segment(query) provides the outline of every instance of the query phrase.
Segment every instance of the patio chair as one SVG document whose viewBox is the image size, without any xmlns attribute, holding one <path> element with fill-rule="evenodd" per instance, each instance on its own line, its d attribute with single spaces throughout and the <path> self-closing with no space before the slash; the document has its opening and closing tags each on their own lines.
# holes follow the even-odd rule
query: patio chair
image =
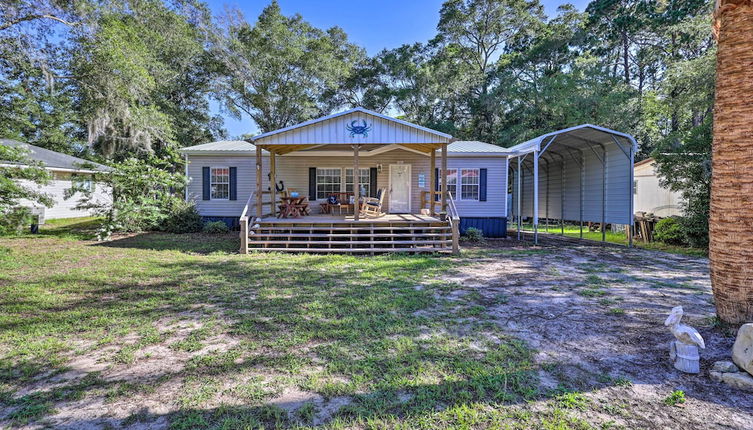
<svg viewBox="0 0 753 430">
<path fill-rule="evenodd" d="M 360 210 L 360 214 L 364 216 L 373 217 L 379 217 L 383 215 L 382 208 L 384 197 L 386 193 L 386 188 L 381 188 L 377 190 L 377 197 L 366 197 L 362 199 Z"/>
</svg>

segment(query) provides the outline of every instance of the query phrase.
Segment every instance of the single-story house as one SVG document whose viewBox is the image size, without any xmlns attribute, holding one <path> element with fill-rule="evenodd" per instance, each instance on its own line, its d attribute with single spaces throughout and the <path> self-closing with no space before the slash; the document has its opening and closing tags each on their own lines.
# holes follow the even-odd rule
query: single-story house
<svg viewBox="0 0 753 430">
<path fill-rule="evenodd" d="M 41 214 L 43 219 L 50 219 L 83 217 L 92 215 L 91 211 L 75 208 L 83 196 L 79 192 L 69 196 L 65 195 L 75 185 L 88 187 L 93 190 L 92 198 L 99 202 L 112 203 L 112 193 L 108 187 L 100 183 L 95 182 L 95 174 L 111 171 L 110 167 L 69 155 L 10 139 L 0 139 L 0 144 L 26 150 L 28 159 L 43 163 L 45 169 L 51 173 L 52 179 L 48 184 L 39 186 L 29 183 L 30 186 L 37 186 L 40 191 L 47 194 L 53 199 L 54 203 L 52 207 L 45 207 L 30 201 L 21 201 L 22 205 L 34 208 L 36 212 Z"/>
<path fill-rule="evenodd" d="M 639 212 L 652 213 L 657 216 L 664 217 L 682 215 L 682 198 L 681 194 L 661 185 L 656 172 L 656 161 L 652 158 L 648 158 L 634 164 L 634 189 L 635 211 Z"/>
<path fill-rule="evenodd" d="M 526 162 L 546 160 L 565 149 L 583 155 L 590 147 L 575 139 L 597 138 L 602 148 L 610 152 L 609 198 L 629 199 L 632 194 L 626 185 L 619 191 L 611 183 L 631 176 L 621 171 L 623 165 L 632 166 L 633 145 L 626 161 L 613 159 L 614 143 L 605 141 L 613 135 L 606 129 L 588 125 L 559 134 L 556 151 L 541 147 L 542 140 L 535 140 L 510 148 L 474 141 L 460 141 L 447 134 L 361 108 L 357 108 L 255 136 L 247 141 L 221 141 L 183 148 L 189 182 L 185 198 L 194 201 L 200 214 L 207 220 L 221 220 L 241 229 L 241 253 L 250 249 L 286 251 L 351 252 L 432 251 L 457 251 L 459 235 L 471 227 L 480 228 L 486 237 L 505 237 L 507 232 L 509 172 L 520 172 L 522 163 L 511 169 L 510 160 L 524 161 L 527 153 L 536 153 Z M 368 198 L 385 215 L 377 217 L 361 217 L 351 204 L 360 197 Z M 288 203 L 300 203 L 297 197 L 306 197 L 305 209 L 294 218 L 282 217 L 279 197 L 282 193 Z M 625 214 L 611 215 L 616 209 L 610 206 L 610 221 L 632 223 L 626 209 L 632 205 L 625 203 Z M 591 181 L 597 166 L 589 161 L 583 168 Z M 552 145 L 552 137 L 545 134 L 543 144 Z M 556 215 L 554 208 L 544 213 L 550 218 Z M 568 158 L 562 168 L 572 169 Z M 516 200 L 526 201 L 521 191 Z M 533 194 L 538 195 L 538 187 L 533 187 Z M 597 218 L 589 211 L 586 217 Z"/>
</svg>

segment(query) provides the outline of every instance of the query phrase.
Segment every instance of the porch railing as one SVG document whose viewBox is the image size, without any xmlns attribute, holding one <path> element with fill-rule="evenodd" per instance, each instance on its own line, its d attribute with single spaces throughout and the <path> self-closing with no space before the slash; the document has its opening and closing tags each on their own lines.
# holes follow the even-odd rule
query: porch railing
<svg viewBox="0 0 753 430">
<path fill-rule="evenodd" d="M 239 252 L 242 254 L 248 254 L 249 217 L 253 217 L 254 210 L 256 207 L 256 192 L 252 191 L 244 207 L 239 219 L 240 233 L 240 248 Z M 273 203 L 271 199 L 271 191 L 262 191 L 262 198 L 263 200 L 265 195 L 270 197 L 266 201 L 262 201 L 262 209 L 266 204 L 271 208 L 270 212 L 262 215 L 263 216 L 276 214 L 276 205 L 282 201 L 278 199 Z"/>
<path fill-rule="evenodd" d="M 452 193 L 448 192 L 447 195 L 447 218 L 452 230 L 453 254 L 459 254 L 459 230 L 460 218 Z M 421 191 L 421 209 L 428 209 L 433 204 L 435 213 L 441 212 L 441 191 Z M 440 197 L 440 200 L 439 200 L 435 197 Z"/>
</svg>

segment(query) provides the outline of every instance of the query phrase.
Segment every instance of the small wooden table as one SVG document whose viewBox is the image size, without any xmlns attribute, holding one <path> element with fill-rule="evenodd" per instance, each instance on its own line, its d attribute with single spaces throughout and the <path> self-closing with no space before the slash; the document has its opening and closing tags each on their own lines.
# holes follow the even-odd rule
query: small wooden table
<svg viewBox="0 0 753 430">
<path fill-rule="evenodd" d="M 308 203 L 305 196 L 301 197 L 290 197 L 284 196 L 279 199 L 283 202 L 279 205 L 280 213 L 278 214 L 278 218 L 290 218 L 288 217 L 300 218 L 308 212 Z"/>
</svg>

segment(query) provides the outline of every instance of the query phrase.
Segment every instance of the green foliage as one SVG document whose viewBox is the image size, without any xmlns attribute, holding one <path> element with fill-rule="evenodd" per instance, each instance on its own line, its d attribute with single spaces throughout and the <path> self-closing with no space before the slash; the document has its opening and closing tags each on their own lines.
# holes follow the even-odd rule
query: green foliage
<svg viewBox="0 0 753 430">
<path fill-rule="evenodd" d="M 664 403 L 669 406 L 674 406 L 685 403 L 686 399 L 685 394 L 682 390 L 676 390 L 673 392 L 664 399 Z"/>
<path fill-rule="evenodd" d="M 221 234 L 229 232 L 229 229 L 226 223 L 222 221 L 211 221 L 204 224 L 203 230 L 205 233 L 216 234 Z"/>
<path fill-rule="evenodd" d="M 484 241 L 484 236 L 482 230 L 474 227 L 469 227 L 465 232 L 464 239 L 470 242 L 479 243 Z"/>
<path fill-rule="evenodd" d="M 7 234 L 14 233 L 24 226 L 28 225 L 31 219 L 29 209 L 21 207 L 22 199 L 32 205 L 52 206 L 53 202 L 50 196 L 38 190 L 37 186 L 47 184 L 51 179 L 51 175 L 41 164 L 29 159 L 27 151 L 21 147 L 13 147 L 0 144 L 0 234 Z"/>
<path fill-rule="evenodd" d="M 686 245 L 686 238 L 680 221 L 674 217 L 669 217 L 661 220 L 657 223 L 654 229 L 654 238 L 659 241 L 673 245 Z"/>
<path fill-rule="evenodd" d="M 203 227 L 202 217 L 198 212 L 196 208 L 195 203 L 191 201 L 187 202 L 181 199 L 173 199 L 169 201 L 169 206 L 167 209 L 167 216 L 164 221 L 160 224 L 160 230 L 171 233 L 193 233 L 202 231 Z"/>
<path fill-rule="evenodd" d="M 89 209 L 105 219 L 99 234 L 100 239 L 108 237 L 113 232 L 135 232 L 149 230 L 159 230 L 164 222 L 175 212 L 188 209 L 179 202 L 183 199 L 174 192 L 184 187 L 186 179 L 181 173 L 168 171 L 169 165 L 163 160 L 152 158 L 146 161 L 131 158 L 119 163 L 112 164 L 113 172 L 97 175 L 97 181 L 112 190 L 112 201 L 95 201 L 91 191 L 82 189 L 84 196 L 77 206 L 81 209 Z"/>
</svg>

